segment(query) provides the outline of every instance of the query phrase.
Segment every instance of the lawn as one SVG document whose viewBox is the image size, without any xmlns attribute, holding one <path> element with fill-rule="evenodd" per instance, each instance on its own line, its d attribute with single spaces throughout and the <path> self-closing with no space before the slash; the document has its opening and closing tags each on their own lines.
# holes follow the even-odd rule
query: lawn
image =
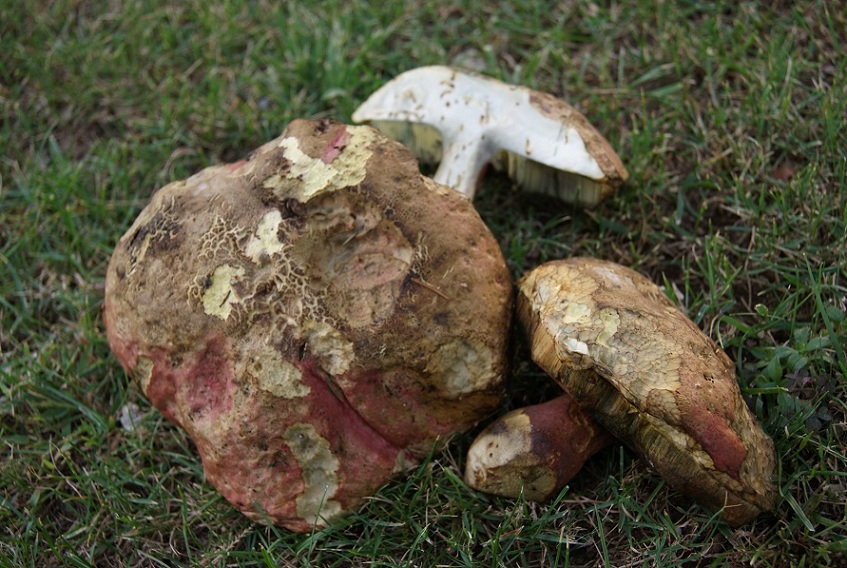
<svg viewBox="0 0 847 568">
<path fill-rule="evenodd" d="M 512 2 L 218 1 L 21 0 L 0 5 L 0 566 L 680 566 L 831 566 L 847 564 L 847 250 L 847 16 L 839 2 L 716 3 L 682 2 Z M 471 434 L 458 438 L 407 476 L 398 478 L 337 526 L 303 535 L 250 523 L 208 486 L 191 441 L 150 406 L 108 351 L 100 316 L 106 266 L 115 243 L 156 189 L 215 163 L 235 160 L 275 136 L 296 117 L 330 117 L 345 121 L 370 93 L 403 70 L 436 62 L 460 65 L 555 94 L 579 108 L 619 152 L 632 177 L 615 196 L 590 212 L 516 191 L 507 180 L 490 174 L 477 193 L 476 205 L 498 239 L 515 277 L 549 259 L 585 254 L 627 265 L 654 279 L 735 361 L 745 399 L 775 443 L 778 455 L 779 510 L 734 530 L 665 485 L 638 456 L 621 446 L 603 452 L 551 503 L 544 506 L 474 493 L 460 479 Z M 516 335 L 508 409 L 555 393 Z M 137 405 L 141 425 L 131 432 L 121 425 L 121 409 Z"/>
</svg>

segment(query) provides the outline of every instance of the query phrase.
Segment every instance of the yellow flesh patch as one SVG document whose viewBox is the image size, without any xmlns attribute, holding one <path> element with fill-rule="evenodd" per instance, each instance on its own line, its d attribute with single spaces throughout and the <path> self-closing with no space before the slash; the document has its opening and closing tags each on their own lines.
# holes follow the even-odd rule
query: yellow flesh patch
<svg viewBox="0 0 847 568">
<path fill-rule="evenodd" d="M 311 524 L 329 520 L 341 513 L 342 508 L 339 502 L 332 499 L 338 491 L 337 471 L 339 467 L 338 459 L 333 455 L 329 442 L 318 433 L 312 425 L 305 423 L 299 423 L 287 428 L 283 437 L 299 467 L 304 485 L 304 492 L 296 499 L 297 515 Z"/>
<path fill-rule="evenodd" d="M 316 357 L 322 369 L 335 377 L 342 375 L 348 371 L 355 357 L 353 344 L 342 335 L 338 330 L 327 324 L 322 322 L 307 321 L 303 326 L 303 330 L 309 352 Z"/>
<path fill-rule="evenodd" d="M 332 162 L 326 163 L 321 159 L 313 158 L 302 151 L 297 139 L 293 137 L 284 138 L 279 144 L 284 149 L 284 157 L 291 162 L 291 166 L 285 177 L 290 180 L 300 180 L 296 187 L 296 192 L 292 193 L 290 186 L 286 185 L 285 193 L 287 197 L 293 197 L 304 203 L 315 195 L 323 191 L 332 191 L 357 185 L 363 181 L 366 175 L 366 168 L 368 160 L 372 154 L 371 146 L 375 136 L 374 131 L 367 127 L 347 127 L 346 131 L 351 137 L 339 154 Z M 275 175 L 265 181 L 265 187 L 275 189 L 283 185 L 281 176 Z"/>
<path fill-rule="evenodd" d="M 150 358 L 143 356 L 139 356 L 137 360 L 136 365 L 133 371 L 134 376 L 138 381 L 141 388 L 142 392 L 146 394 L 153 371 L 153 362 Z"/>
<path fill-rule="evenodd" d="M 204 293 L 202 299 L 205 313 L 226 320 L 229 316 L 231 312 L 233 304 L 241 300 L 232 288 L 232 283 L 244 276 L 245 272 L 244 268 L 240 267 L 234 267 L 225 264 L 216 268 L 211 280 L 211 284 Z"/>
<path fill-rule="evenodd" d="M 290 399 L 306 396 L 310 391 L 309 386 L 302 382 L 302 373 L 296 366 L 285 360 L 277 350 L 264 344 L 257 354 L 257 360 L 252 363 L 248 370 L 257 379 L 259 388 L 279 397 Z"/>
<path fill-rule="evenodd" d="M 603 324 L 603 329 L 597 337 L 596 342 L 601 345 L 608 348 L 610 347 L 609 340 L 613 338 L 618 329 L 620 322 L 620 317 L 617 311 L 612 308 L 604 308 L 599 311 L 599 318 Z"/>
<path fill-rule="evenodd" d="M 255 263 L 259 263 L 263 256 L 269 257 L 283 250 L 284 246 L 277 237 L 277 232 L 282 219 L 280 211 L 275 209 L 268 212 L 261 219 L 257 227 L 256 233 L 251 239 L 247 245 L 245 252 Z"/>
<path fill-rule="evenodd" d="M 446 396 L 457 397 L 483 389 L 497 380 L 490 352 L 476 342 L 468 339 L 461 339 L 446 344 L 440 347 L 431 357 L 425 371 L 437 377 Z"/>
</svg>

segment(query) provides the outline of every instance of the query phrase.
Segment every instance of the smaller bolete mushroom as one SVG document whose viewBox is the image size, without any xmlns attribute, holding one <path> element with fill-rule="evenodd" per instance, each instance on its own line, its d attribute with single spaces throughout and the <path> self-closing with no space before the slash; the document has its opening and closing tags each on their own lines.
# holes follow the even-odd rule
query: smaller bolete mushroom
<svg viewBox="0 0 847 568">
<path fill-rule="evenodd" d="M 551 95 L 446 66 L 428 66 L 407 71 L 377 90 L 352 114 L 355 122 L 368 122 L 413 150 L 423 163 L 441 163 L 432 179 L 472 197 L 481 173 L 488 163 L 507 171 L 508 175 L 528 191 L 553 195 L 565 201 L 586 206 L 595 205 L 608 196 L 628 177 L 627 171 L 605 138 L 573 107 Z"/>
<path fill-rule="evenodd" d="M 726 522 L 736 527 L 775 507 L 776 490 L 772 480 L 776 463 L 773 442 L 763 431 L 741 396 L 732 362 L 722 350 L 672 304 L 653 283 L 633 270 L 608 262 L 587 258 L 574 258 L 545 264 L 528 273 L 519 283 L 516 315 L 530 340 L 533 360 L 562 386 L 582 408 L 619 439 L 635 449 L 674 488 L 721 513 Z"/>
</svg>

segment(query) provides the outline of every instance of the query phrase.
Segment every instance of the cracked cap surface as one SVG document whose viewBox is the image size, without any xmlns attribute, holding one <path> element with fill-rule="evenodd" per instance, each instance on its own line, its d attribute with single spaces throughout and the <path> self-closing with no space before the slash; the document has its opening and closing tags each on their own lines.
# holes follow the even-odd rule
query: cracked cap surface
<svg viewBox="0 0 847 568">
<path fill-rule="evenodd" d="M 160 189 L 117 245 L 108 269 L 104 315 L 108 338 L 114 353 L 157 408 L 188 432 L 197 445 L 207 477 L 226 498 L 254 520 L 266 518 L 295 530 L 307 530 L 351 509 L 395 473 L 429 451 L 435 440 L 469 427 L 499 404 L 504 381 L 506 337 L 511 311 L 511 279 L 497 243 L 466 198 L 421 176 L 412 153 L 369 127 L 300 120 L 292 123 L 281 137 L 257 149 L 245 162 L 209 169 Z"/>
</svg>

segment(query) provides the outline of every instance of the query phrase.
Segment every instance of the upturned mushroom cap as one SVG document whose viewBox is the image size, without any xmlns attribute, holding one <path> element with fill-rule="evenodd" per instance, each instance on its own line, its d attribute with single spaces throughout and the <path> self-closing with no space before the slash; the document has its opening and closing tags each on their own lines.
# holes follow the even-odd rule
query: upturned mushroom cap
<svg viewBox="0 0 847 568">
<path fill-rule="evenodd" d="M 671 486 L 718 511 L 730 525 L 740 525 L 775 507 L 776 490 L 771 478 L 776 474 L 773 442 L 761 429 L 741 396 L 732 361 L 661 293 L 657 286 L 634 271 L 612 263 L 586 258 L 576 258 L 544 264 L 521 279 L 517 301 L 517 317 L 530 338 L 533 360 L 563 386 L 585 410 L 613 434 L 639 452 Z"/>
<path fill-rule="evenodd" d="M 570 395 L 564 394 L 547 402 L 511 411 L 493 422 L 481 432 L 468 450 L 465 474 L 465 482 L 473 489 L 515 499 L 521 494 L 528 500 L 543 502 L 556 495 L 580 470 L 590 457 L 613 441 L 613 437 L 576 404 Z"/>
<path fill-rule="evenodd" d="M 294 530 L 310 530 L 353 508 L 391 477 L 430 450 L 435 440 L 467 428 L 492 411 L 501 400 L 512 289 L 509 272 L 497 244 L 467 198 L 420 175 L 413 153 L 369 127 L 297 120 L 281 136 L 258 149 L 244 162 L 211 168 L 159 190 L 119 242 L 108 267 L 104 316 L 108 338 L 114 353 L 154 405 L 191 435 L 201 456 L 207 479 L 233 504 L 254 520 L 268 519 Z"/>
<path fill-rule="evenodd" d="M 430 66 L 410 70 L 390 81 L 370 96 L 353 114 L 354 121 L 370 123 L 414 150 L 422 162 L 441 163 L 433 179 L 472 197 L 484 165 L 491 163 L 529 191 L 553 195 L 568 202 L 592 206 L 609 196 L 629 175 L 608 141 L 576 109 L 555 97 L 520 86 L 510 85 L 488 77 L 444 66 Z"/>
</svg>

